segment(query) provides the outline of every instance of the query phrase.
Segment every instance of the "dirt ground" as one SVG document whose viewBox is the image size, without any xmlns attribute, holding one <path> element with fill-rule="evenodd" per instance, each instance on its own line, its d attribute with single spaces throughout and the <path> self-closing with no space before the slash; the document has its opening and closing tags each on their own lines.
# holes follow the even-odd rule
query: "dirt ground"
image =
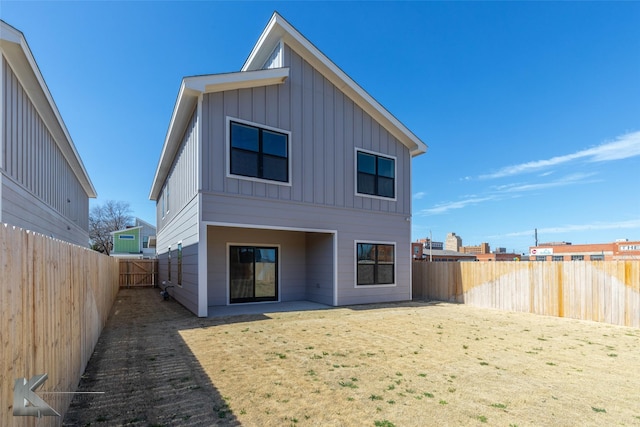
<svg viewBox="0 0 640 427">
<path fill-rule="evenodd" d="M 324 310 L 276 313 L 198 319 L 174 301 L 162 301 L 157 289 L 127 289 L 119 292 L 110 317 L 77 391 L 103 391 L 101 395 L 76 395 L 63 425 L 326 426 L 457 426 L 461 425 L 528 426 L 598 426 L 609 425 L 640 426 L 640 330 L 590 322 L 480 309 L 457 304 L 417 302 L 344 307 Z"/>
</svg>

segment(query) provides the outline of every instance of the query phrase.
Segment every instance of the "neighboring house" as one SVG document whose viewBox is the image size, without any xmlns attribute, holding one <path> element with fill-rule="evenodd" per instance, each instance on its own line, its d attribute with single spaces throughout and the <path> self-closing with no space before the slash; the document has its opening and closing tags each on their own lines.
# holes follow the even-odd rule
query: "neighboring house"
<svg viewBox="0 0 640 427">
<path fill-rule="evenodd" d="M 122 230 L 118 230 L 111 233 L 113 237 L 113 248 L 110 255 L 115 257 L 138 258 L 155 258 L 155 242 L 156 228 L 150 224 L 136 217 L 135 224 Z"/>
<path fill-rule="evenodd" d="M 89 243 L 89 198 L 96 198 L 96 192 L 24 37 L 22 33 L 4 22 L 0 21 L 0 210 L 0 222 L 6 223 L 87 247 Z"/>
<path fill-rule="evenodd" d="M 256 302 L 305 300 L 334 305 L 411 300 L 411 158 L 425 152 L 428 147 L 277 13 L 270 20 L 240 72 L 183 78 L 149 197 L 157 202 L 159 280 L 171 282 L 176 300 L 201 317 L 217 306 Z"/>
</svg>

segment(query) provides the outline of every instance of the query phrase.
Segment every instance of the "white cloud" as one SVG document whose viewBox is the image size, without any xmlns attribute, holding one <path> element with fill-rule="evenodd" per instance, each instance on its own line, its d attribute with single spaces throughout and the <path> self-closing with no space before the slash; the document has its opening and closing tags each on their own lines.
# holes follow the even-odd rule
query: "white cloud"
<svg viewBox="0 0 640 427">
<path fill-rule="evenodd" d="M 589 224 L 573 224 L 553 227 L 541 228 L 537 229 L 539 234 L 560 234 L 574 232 L 620 229 L 633 229 L 640 228 L 640 218 L 631 220 L 615 222 L 597 222 Z M 508 237 L 529 236 L 533 235 L 534 230 L 525 230 L 527 231 L 522 231 L 504 234 L 500 237 Z"/>
<path fill-rule="evenodd" d="M 552 167 L 579 159 L 585 159 L 590 162 L 597 162 L 619 160 L 637 156 L 640 156 L 640 131 L 625 134 L 618 137 L 613 141 L 604 143 L 599 146 L 579 151 L 575 153 L 553 157 L 549 159 L 539 160 L 505 167 L 494 173 L 479 176 L 482 179 L 492 179 L 515 175 Z"/>
<path fill-rule="evenodd" d="M 428 215 L 441 214 L 454 209 L 460 209 L 470 205 L 473 205 L 488 201 L 496 200 L 497 196 L 489 196 L 483 197 L 471 196 L 468 198 L 463 200 L 452 202 L 448 202 L 440 204 L 428 209 L 424 209 L 419 212 L 418 215 Z"/>
<path fill-rule="evenodd" d="M 460 209 L 489 201 L 494 201 L 520 197 L 519 193 L 525 192 L 578 184 L 592 183 L 597 181 L 594 179 L 588 179 L 595 175 L 595 173 L 577 173 L 562 177 L 556 180 L 544 183 L 536 183 L 532 184 L 526 183 L 518 183 L 496 186 L 492 187 L 490 193 L 484 196 L 472 195 L 464 195 L 462 200 L 440 203 L 431 208 L 421 210 L 417 215 L 432 215 L 441 214 L 451 210 Z M 413 198 L 417 198 L 415 194 Z"/>
<path fill-rule="evenodd" d="M 531 191 L 558 187 L 570 185 L 590 183 L 596 182 L 596 180 L 591 179 L 587 179 L 597 174 L 593 173 L 576 173 L 557 179 L 558 180 L 548 182 L 531 184 L 524 183 L 520 184 L 510 184 L 493 187 L 496 191 L 504 193 L 509 193 Z"/>
<path fill-rule="evenodd" d="M 426 194 L 425 192 L 418 192 L 413 195 L 414 200 L 415 199 L 418 200 L 423 198 Z"/>
</svg>

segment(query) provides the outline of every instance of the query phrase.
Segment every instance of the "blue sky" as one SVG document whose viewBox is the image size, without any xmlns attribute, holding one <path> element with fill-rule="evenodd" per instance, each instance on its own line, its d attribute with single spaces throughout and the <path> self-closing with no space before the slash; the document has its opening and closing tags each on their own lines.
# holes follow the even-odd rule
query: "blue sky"
<svg viewBox="0 0 640 427">
<path fill-rule="evenodd" d="M 182 76 L 238 71 L 274 10 L 278 12 L 428 145 L 429 151 L 413 161 L 413 239 L 430 236 L 441 242 L 450 231 L 461 236 L 465 245 L 488 244 L 525 253 L 534 242 L 534 229 L 538 229 L 539 242 L 604 243 L 620 238 L 640 241 L 640 2 L 121 2 L 17 2 L 1 0 L 0 18 L 23 32 L 99 195 L 91 205 L 109 200 L 129 201 L 135 216 L 155 224 L 155 208 L 148 195 Z"/>
</svg>

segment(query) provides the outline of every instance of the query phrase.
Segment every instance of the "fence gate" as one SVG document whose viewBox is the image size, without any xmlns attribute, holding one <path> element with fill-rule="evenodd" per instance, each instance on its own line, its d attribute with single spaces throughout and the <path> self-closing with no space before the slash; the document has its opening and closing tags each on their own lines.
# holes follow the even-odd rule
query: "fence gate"
<svg viewBox="0 0 640 427">
<path fill-rule="evenodd" d="M 119 283 L 120 287 L 131 287 L 156 286 L 157 268 L 157 259 L 119 259 Z"/>
</svg>

